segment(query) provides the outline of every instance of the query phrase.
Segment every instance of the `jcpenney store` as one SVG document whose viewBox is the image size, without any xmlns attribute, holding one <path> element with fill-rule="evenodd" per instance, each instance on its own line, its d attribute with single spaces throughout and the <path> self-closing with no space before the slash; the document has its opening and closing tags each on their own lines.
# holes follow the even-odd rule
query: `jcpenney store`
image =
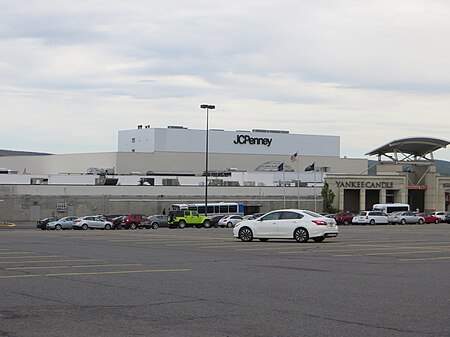
<svg viewBox="0 0 450 337">
<path fill-rule="evenodd" d="M 343 210 L 352 210 L 356 211 L 372 209 L 373 205 L 379 203 L 408 203 L 413 210 L 417 209 L 421 211 L 442 210 L 449 210 L 450 177 L 442 176 L 436 172 L 436 167 L 433 159 L 432 152 L 449 144 L 445 141 L 427 138 L 409 138 L 392 142 L 367 154 L 370 155 L 377 155 L 379 159 L 373 167 L 375 174 L 359 175 L 350 175 L 328 174 L 326 180 L 335 195 L 334 207 Z M 387 157 L 388 161 L 382 161 L 381 157 Z"/>
</svg>

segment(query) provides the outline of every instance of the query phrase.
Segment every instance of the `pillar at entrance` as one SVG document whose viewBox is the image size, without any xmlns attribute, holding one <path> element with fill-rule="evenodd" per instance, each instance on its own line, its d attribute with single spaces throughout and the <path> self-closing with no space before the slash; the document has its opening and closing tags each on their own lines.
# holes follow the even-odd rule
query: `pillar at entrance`
<svg viewBox="0 0 450 337">
<path fill-rule="evenodd" d="M 361 189 L 360 192 L 359 209 L 362 210 L 366 210 L 366 189 Z"/>
<path fill-rule="evenodd" d="M 386 196 L 387 194 L 386 189 L 381 189 L 380 192 L 379 199 L 379 203 L 386 203 Z"/>
</svg>

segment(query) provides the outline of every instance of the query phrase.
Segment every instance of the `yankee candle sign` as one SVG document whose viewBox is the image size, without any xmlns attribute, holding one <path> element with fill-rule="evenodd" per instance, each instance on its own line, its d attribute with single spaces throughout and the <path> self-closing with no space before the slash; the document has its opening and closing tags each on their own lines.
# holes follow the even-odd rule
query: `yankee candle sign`
<svg viewBox="0 0 450 337">
<path fill-rule="evenodd" d="M 336 184 L 338 188 L 391 188 L 391 190 L 394 186 L 394 182 L 384 181 L 336 181 Z"/>
</svg>

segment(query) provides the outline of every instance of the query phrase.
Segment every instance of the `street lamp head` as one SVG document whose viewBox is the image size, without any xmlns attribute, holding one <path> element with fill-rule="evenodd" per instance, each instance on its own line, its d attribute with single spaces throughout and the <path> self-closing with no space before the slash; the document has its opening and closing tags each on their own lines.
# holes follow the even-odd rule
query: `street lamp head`
<svg viewBox="0 0 450 337">
<path fill-rule="evenodd" d="M 203 104 L 199 106 L 201 107 L 199 108 L 206 109 L 211 109 L 209 110 L 215 109 L 215 106 L 213 105 Z"/>
</svg>

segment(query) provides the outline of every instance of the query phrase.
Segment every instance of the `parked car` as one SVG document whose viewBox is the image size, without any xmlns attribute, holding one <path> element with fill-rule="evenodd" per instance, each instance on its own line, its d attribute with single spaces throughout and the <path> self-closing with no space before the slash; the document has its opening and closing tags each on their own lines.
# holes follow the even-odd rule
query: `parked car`
<svg viewBox="0 0 450 337">
<path fill-rule="evenodd" d="M 36 228 L 41 228 L 39 229 L 44 230 L 48 229 L 46 227 L 47 223 L 58 220 L 58 218 L 54 217 L 48 217 L 37 221 Z"/>
<path fill-rule="evenodd" d="M 440 218 L 441 222 L 443 222 L 444 221 L 446 212 L 444 211 L 434 211 L 429 213 L 435 216 Z"/>
<path fill-rule="evenodd" d="M 122 229 L 122 222 L 125 217 L 125 215 L 121 215 L 116 217 L 108 221 L 111 221 L 113 225 L 113 229 Z"/>
<path fill-rule="evenodd" d="M 245 220 L 253 220 L 258 218 L 265 214 L 266 213 L 255 213 L 250 215 L 246 215 L 242 218 Z"/>
<path fill-rule="evenodd" d="M 47 229 L 61 230 L 62 229 L 72 229 L 73 223 L 78 217 L 74 216 L 69 216 L 59 219 L 60 220 L 50 222 L 46 224 Z"/>
<path fill-rule="evenodd" d="M 97 216 L 86 216 L 79 218 L 75 219 L 72 227 L 75 229 L 80 229 L 87 230 L 88 228 L 93 229 L 95 228 L 108 230 L 112 228 L 113 225 L 112 222 L 106 220 L 103 216 Z"/>
<path fill-rule="evenodd" d="M 235 226 L 238 223 L 243 220 L 243 217 L 239 215 L 226 215 L 219 220 L 218 225 L 220 227 L 226 227 L 230 228 Z"/>
<path fill-rule="evenodd" d="M 217 228 L 218 228 L 218 222 L 225 216 L 223 215 L 215 215 L 217 216 L 213 216 L 210 218 L 211 222 L 211 227 L 213 227 L 213 226 Z"/>
<path fill-rule="evenodd" d="M 389 220 L 390 223 L 395 224 L 401 224 L 403 225 L 408 223 L 409 224 L 423 224 L 424 222 L 424 218 L 420 216 L 415 214 L 414 212 L 408 211 L 403 211 L 399 212 L 395 212 L 391 214 L 388 216 Z"/>
<path fill-rule="evenodd" d="M 245 242 L 249 242 L 256 238 L 262 241 L 266 241 L 270 239 L 294 239 L 298 242 L 307 242 L 310 238 L 316 242 L 321 242 L 326 238 L 338 236 L 338 227 L 334 219 L 325 217 L 312 211 L 293 209 L 284 209 L 270 212 L 257 219 L 241 221 L 233 228 L 233 236 Z"/>
<path fill-rule="evenodd" d="M 337 224 L 340 225 L 348 225 L 352 223 L 352 220 L 355 215 L 354 213 L 346 211 L 342 211 L 334 214 L 331 214 L 330 217 L 334 218 Z"/>
<path fill-rule="evenodd" d="M 443 222 L 450 224 L 450 212 L 447 212 L 445 215 Z"/>
<path fill-rule="evenodd" d="M 147 216 L 142 214 L 131 214 L 124 216 L 124 217 L 121 224 L 122 228 L 129 229 L 135 229 L 144 227 L 144 226 L 147 221 Z"/>
<path fill-rule="evenodd" d="M 168 220 L 166 215 L 160 214 L 162 215 L 154 215 L 147 217 L 147 224 L 144 226 L 147 228 L 158 229 L 156 228 L 163 227 L 168 227 Z"/>
<path fill-rule="evenodd" d="M 389 223 L 389 219 L 387 214 L 383 212 L 379 211 L 361 211 L 359 214 L 354 217 L 353 216 L 352 223 L 355 224 L 368 224 L 372 225 L 381 224 L 387 224 Z"/>
<path fill-rule="evenodd" d="M 441 218 L 434 215 L 430 213 L 418 213 L 418 215 L 424 218 L 424 222 L 427 223 L 433 223 L 437 224 L 441 222 Z"/>
<path fill-rule="evenodd" d="M 111 221 L 112 223 L 112 220 L 121 216 L 123 216 L 123 214 L 110 214 L 106 215 L 103 215 L 104 217 L 107 221 Z"/>
<path fill-rule="evenodd" d="M 190 210 L 170 210 L 168 217 L 168 224 L 169 228 L 184 228 L 187 226 L 194 226 L 197 228 L 205 227 L 206 228 L 211 228 L 211 222 L 209 217 L 201 215 L 196 211 Z"/>
</svg>

